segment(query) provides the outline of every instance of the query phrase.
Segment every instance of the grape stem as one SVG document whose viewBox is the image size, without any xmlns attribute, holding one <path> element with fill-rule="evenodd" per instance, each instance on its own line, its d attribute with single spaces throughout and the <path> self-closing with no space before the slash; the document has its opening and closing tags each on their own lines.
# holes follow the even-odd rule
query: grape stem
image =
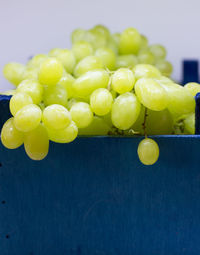
<svg viewBox="0 0 200 255">
<path fill-rule="evenodd" d="M 147 138 L 146 127 L 146 120 L 148 116 L 147 109 L 145 106 L 144 120 L 143 124 L 142 124 L 144 131 L 145 138 Z"/>
</svg>

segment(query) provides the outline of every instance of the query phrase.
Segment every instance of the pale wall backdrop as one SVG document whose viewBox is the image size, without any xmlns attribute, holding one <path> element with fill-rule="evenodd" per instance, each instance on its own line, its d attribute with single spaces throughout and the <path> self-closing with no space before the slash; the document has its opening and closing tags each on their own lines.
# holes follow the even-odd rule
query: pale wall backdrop
<svg viewBox="0 0 200 255">
<path fill-rule="evenodd" d="M 100 23 L 104 24 L 110 28 L 112 32 L 122 31 L 125 28 L 131 26 L 135 27 L 142 33 L 147 35 L 151 43 L 160 43 L 165 45 L 168 50 L 168 59 L 173 63 L 174 67 L 173 77 L 178 80 L 181 78 L 181 60 L 184 58 L 195 58 L 200 59 L 200 0 L 192 0 L 188 1 L 180 0 L 170 0 L 166 1 L 158 0 L 110 0 L 100 0 L 98 1 L 92 0 L 0 0 L 0 91 L 13 87 L 3 78 L 2 69 L 5 63 L 12 61 L 24 63 L 28 57 L 34 54 L 47 52 L 50 49 L 56 47 L 70 47 L 70 34 L 73 29 L 78 27 L 85 28 L 89 28 L 96 24 Z"/>
</svg>

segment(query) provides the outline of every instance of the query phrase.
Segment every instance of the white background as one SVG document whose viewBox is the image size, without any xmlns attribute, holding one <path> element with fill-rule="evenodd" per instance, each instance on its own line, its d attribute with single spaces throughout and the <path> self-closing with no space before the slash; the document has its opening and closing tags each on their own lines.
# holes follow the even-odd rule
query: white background
<svg viewBox="0 0 200 255">
<path fill-rule="evenodd" d="M 50 49 L 56 47 L 70 47 L 70 34 L 72 30 L 79 27 L 84 28 L 90 28 L 94 25 L 100 23 L 104 24 L 110 28 L 112 32 L 122 31 L 124 28 L 132 26 L 137 28 L 140 32 L 147 35 L 151 43 L 160 43 L 166 46 L 168 50 L 168 59 L 173 63 L 174 67 L 173 78 L 181 80 L 181 60 L 185 58 L 195 58 L 200 59 L 200 0 L 170 0 L 166 1 L 158 0 L 110 0 L 101 0 L 97 1 L 93 0 L 36 0 L 0 0 L 0 92 L 13 87 L 3 78 L 2 69 L 7 62 L 14 61 L 24 63 L 30 55 L 41 53 L 45 53 Z"/>
</svg>

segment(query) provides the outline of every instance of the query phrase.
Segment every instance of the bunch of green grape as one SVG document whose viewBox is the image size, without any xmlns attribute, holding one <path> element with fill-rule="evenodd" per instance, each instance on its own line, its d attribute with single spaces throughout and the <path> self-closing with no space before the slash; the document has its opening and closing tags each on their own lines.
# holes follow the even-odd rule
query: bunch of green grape
<svg viewBox="0 0 200 255">
<path fill-rule="evenodd" d="M 14 90 L 7 91 L 3 94 L 12 95 L 10 102 L 10 111 L 13 117 L 6 121 L 1 132 L 1 140 L 4 146 L 10 149 L 15 149 L 23 144 L 27 155 L 34 160 L 41 160 L 47 156 L 49 148 L 49 141 L 60 143 L 68 143 L 73 141 L 78 135 L 93 136 L 118 135 L 129 136 L 144 135 L 145 137 L 138 146 L 138 155 L 141 162 L 146 165 L 153 165 L 159 157 L 159 147 L 155 141 L 146 135 L 181 134 L 194 134 L 194 116 L 195 104 L 194 95 L 200 91 L 200 85 L 196 83 L 191 83 L 183 87 L 169 78 L 172 71 L 172 66 L 166 59 L 166 49 L 160 45 L 149 45 L 146 37 L 142 35 L 134 28 L 125 29 L 122 33 L 111 34 L 107 28 L 100 24 L 89 30 L 76 29 L 72 34 L 72 49 L 66 49 L 54 48 L 47 54 L 40 54 L 33 57 L 24 65 L 17 63 L 10 63 L 5 66 L 3 72 L 6 79 L 16 86 Z"/>
</svg>

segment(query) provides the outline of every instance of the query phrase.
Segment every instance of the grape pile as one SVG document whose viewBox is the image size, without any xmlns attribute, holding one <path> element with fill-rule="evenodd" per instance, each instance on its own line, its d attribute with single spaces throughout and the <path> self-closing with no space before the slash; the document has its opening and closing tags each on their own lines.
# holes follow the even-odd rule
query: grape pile
<svg viewBox="0 0 200 255">
<path fill-rule="evenodd" d="M 146 165 L 153 165 L 159 157 L 159 147 L 155 141 L 147 137 L 147 135 L 182 134 L 194 134 L 194 126 L 195 94 L 200 91 L 200 85 L 196 83 L 190 83 L 183 87 L 169 78 L 172 71 L 172 66 L 166 59 L 166 49 L 160 45 L 149 45 L 147 38 L 133 28 L 127 28 L 121 33 L 111 34 L 107 28 L 100 24 L 89 30 L 77 29 L 71 33 L 72 45 L 71 50 L 57 48 L 53 49 L 47 54 L 39 54 L 30 59 L 26 65 L 11 63 L 5 65 L 3 72 L 6 79 L 17 87 L 2 94 L 12 95 L 10 102 L 10 112 L 14 116 L 6 121 L 1 131 L 1 140 L 4 146 L 10 149 L 15 149 L 23 144 L 27 155 L 34 160 L 42 160 L 48 154 L 49 146 L 49 140 L 58 143 L 70 143 L 79 135 L 92 136 L 118 135 L 129 136 L 144 135 L 145 137 L 138 146 L 138 155 L 141 162 Z"/>
</svg>

